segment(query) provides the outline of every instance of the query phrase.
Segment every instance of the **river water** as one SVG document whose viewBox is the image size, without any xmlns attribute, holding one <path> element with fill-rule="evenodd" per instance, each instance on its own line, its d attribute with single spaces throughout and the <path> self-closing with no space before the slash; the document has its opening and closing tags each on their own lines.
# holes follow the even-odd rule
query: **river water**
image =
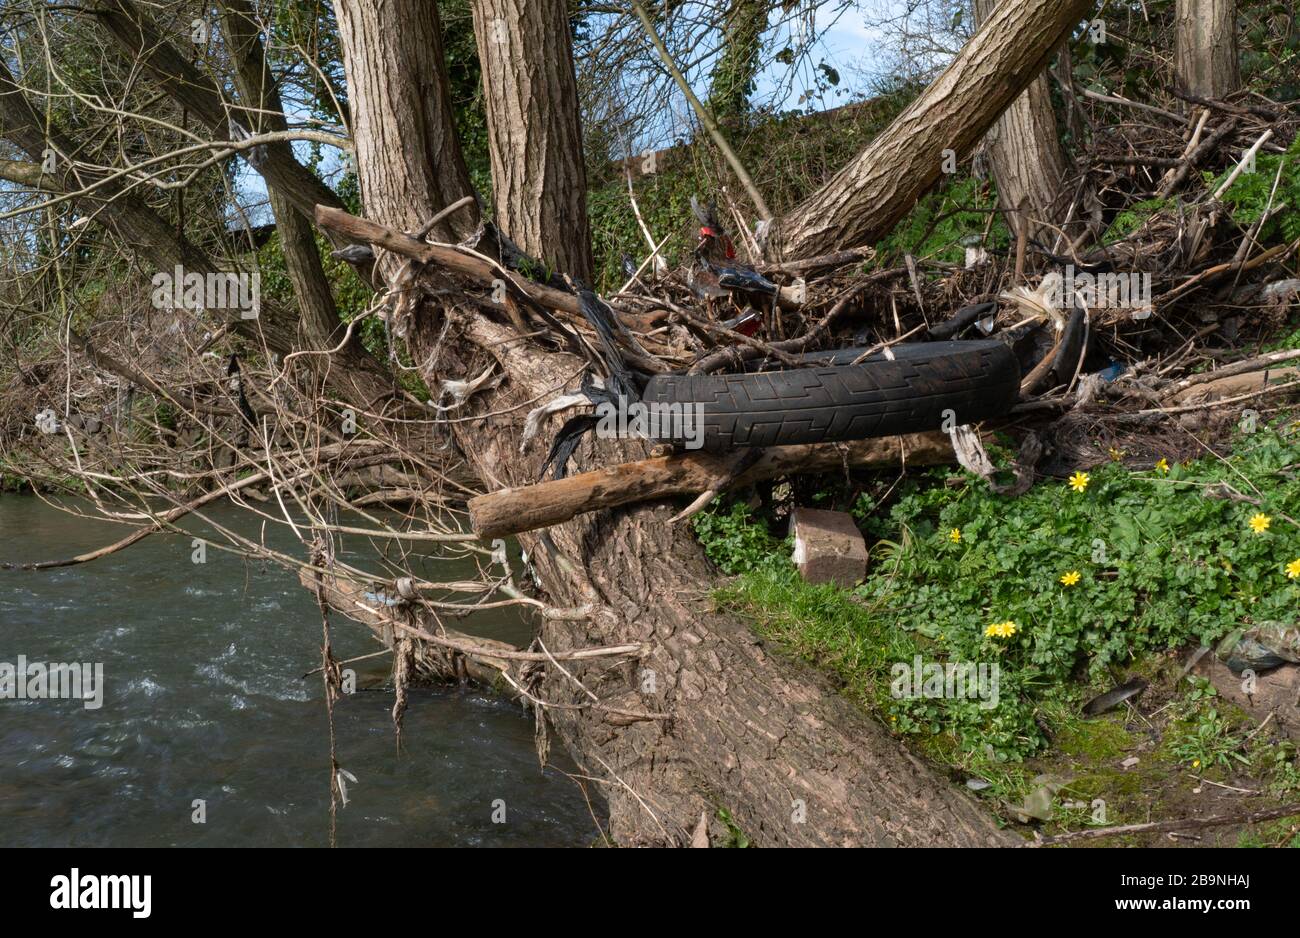
<svg viewBox="0 0 1300 938">
<path fill-rule="evenodd" d="M 9 845 L 321 846 L 328 842 L 328 737 L 320 675 L 301 676 L 319 665 L 321 621 L 313 596 L 285 569 L 209 548 L 205 564 L 192 564 L 190 538 L 156 535 L 99 561 L 41 572 L 0 571 L 0 662 L 102 662 L 106 690 L 99 710 L 73 700 L 0 700 L 0 844 Z M 393 694 L 384 688 L 391 660 L 385 656 L 355 663 L 359 690 L 335 704 L 338 762 L 356 777 L 338 819 L 339 846 L 588 846 L 599 836 L 586 802 L 570 777 L 573 766 L 555 749 L 545 772 L 538 766 L 530 715 L 500 699 L 469 689 L 412 689 L 399 754 L 390 717 Z M 0 562 L 58 559 L 111 543 L 129 530 L 117 524 L 71 516 L 31 496 L 0 497 Z M 462 629 L 506 640 L 526 640 L 528 626 L 508 610 L 476 614 Z M 362 626 L 335 615 L 332 619 L 335 656 L 348 659 L 380 648 Z M 228 506 L 210 513 L 215 521 L 261 539 L 261 520 Z M 265 542 L 295 556 L 303 556 L 291 532 L 268 524 Z M 448 580 L 467 572 L 443 561 L 437 571 Z M 196 823 L 196 799 L 203 801 L 204 822 Z M 185 527 L 202 537 L 197 520 Z"/>
</svg>

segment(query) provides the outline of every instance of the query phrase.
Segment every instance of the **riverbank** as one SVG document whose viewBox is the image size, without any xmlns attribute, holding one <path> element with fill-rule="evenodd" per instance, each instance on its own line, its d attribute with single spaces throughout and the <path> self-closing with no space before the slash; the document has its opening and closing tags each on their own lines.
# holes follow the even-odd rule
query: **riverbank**
<svg viewBox="0 0 1300 938">
<path fill-rule="evenodd" d="M 715 592 L 717 608 L 746 616 L 764 639 L 834 675 L 845 695 L 871 712 L 900 740 L 975 794 L 999 820 L 1023 836 L 1053 836 L 1114 825 L 1258 811 L 1300 801 L 1300 773 L 1295 742 L 1263 713 L 1254 719 L 1186 663 L 1197 648 L 1217 646 L 1235 630 L 1273 621 L 1294 624 L 1300 537 L 1299 426 L 1288 416 L 1231 439 L 1228 447 L 1184 462 L 1143 454 L 1123 454 L 1071 481 L 1048 477 L 1019 499 L 993 494 L 983 481 L 948 468 L 898 477 L 817 478 L 722 506 L 695 520 L 696 532 L 713 561 L 733 577 Z M 853 591 L 807 584 L 798 577 L 781 536 L 784 516 L 793 503 L 851 510 L 872 546 L 868 579 Z M 900 662 L 910 677 L 917 665 L 978 663 L 998 668 L 997 698 L 907 692 L 900 684 Z M 1175 842 L 1207 845 L 1300 844 L 1300 816 L 1255 827 L 1239 824 L 1199 832 L 1192 823 Z M 1146 688 L 1093 718 L 1082 713 L 1086 702 L 1135 681 Z M 1208 496 L 1229 484 L 1251 493 L 1259 505 Z M 1120 842 L 1170 845 L 1175 839 L 1164 833 L 1124 837 Z"/>
</svg>

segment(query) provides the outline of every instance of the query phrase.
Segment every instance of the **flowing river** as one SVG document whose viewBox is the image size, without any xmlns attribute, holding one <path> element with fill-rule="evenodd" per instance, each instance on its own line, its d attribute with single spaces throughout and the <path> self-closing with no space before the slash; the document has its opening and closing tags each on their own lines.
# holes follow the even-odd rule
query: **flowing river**
<svg viewBox="0 0 1300 938">
<path fill-rule="evenodd" d="M 82 701 L 0 699 L 0 828 L 5 846 L 321 846 L 328 842 L 328 737 L 321 677 L 301 677 L 318 666 L 322 627 L 314 597 L 285 569 L 208 547 L 205 564 L 193 564 L 190 537 L 154 536 L 98 561 L 40 572 L 0 571 L 0 662 L 102 662 L 105 683 L 101 708 L 89 710 Z M 512 703 L 471 689 L 412 689 L 399 753 L 390 716 L 389 655 L 355 662 L 359 690 L 336 703 L 338 763 L 356 777 L 338 817 L 339 846 L 564 846 L 592 844 L 599 836 L 583 794 L 568 776 L 574 767 L 554 746 L 545 772 L 538 765 L 531 718 Z M 111 523 L 74 517 L 29 496 L 0 497 L 0 562 L 60 559 L 113 542 L 130 529 Z M 303 554 L 292 533 L 230 506 L 210 512 L 215 521 L 295 556 Z M 463 629 L 510 641 L 527 641 L 528 626 L 508 608 L 477 614 Z M 379 649 L 363 626 L 333 615 L 334 654 L 342 660 Z M 446 579 L 468 575 L 468 568 L 441 560 L 436 572 Z M 203 525 L 193 518 L 186 528 L 202 537 Z M 350 540 L 350 549 L 370 550 L 365 541 Z"/>
</svg>

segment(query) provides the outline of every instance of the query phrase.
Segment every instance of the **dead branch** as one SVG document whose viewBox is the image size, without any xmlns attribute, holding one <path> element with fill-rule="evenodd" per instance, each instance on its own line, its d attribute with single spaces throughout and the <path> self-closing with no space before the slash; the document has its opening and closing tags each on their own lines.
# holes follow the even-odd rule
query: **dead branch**
<svg viewBox="0 0 1300 938">
<path fill-rule="evenodd" d="M 471 499 L 468 505 L 473 531 L 481 537 L 494 538 L 559 524 L 583 513 L 683 495 L 695 495 L 708 491 L 730 478 L 733 459 L 697 452 L 646 459 L 529 486 L 504 489 Z M 756 463 L 731 480 L 735 487 L 789 474 L 834 470 L 844 465 L 869 466 L 897 465 L 902 462 L 919 465 L 943 464 L 955 459 L 948 435 L 938 432 L 858 441 L 842 445 L 822 444 L 768 448 Z"/>
</svg>

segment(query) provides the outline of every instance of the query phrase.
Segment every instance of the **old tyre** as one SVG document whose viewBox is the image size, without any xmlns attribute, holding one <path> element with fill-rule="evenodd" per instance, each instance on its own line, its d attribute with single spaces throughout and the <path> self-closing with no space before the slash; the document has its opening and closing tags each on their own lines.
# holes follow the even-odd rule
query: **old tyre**
<svg viewBox="0 0 1300 938">
<path fill-rule="evenodd" d="M 851 364 L 865 349 L 850 349 L 802 356 L 811 367 L 737 374 L 653 377 L 647 384 L 642 401 L 665 412 L 672 405 L 683 405 L 703 420 L 703 449 L 716 452 L 738 447 L 760 447 L 851 440 L 940 429 L 948 410 L 957 424 L 972 423 L 1005 414 L 1019 399 L 1020 366 L 1012 349 L 1000 341 L 934 342 L 895 346 L 891 358 L 879 353 L 856 365 Z M 655 435 L 662 442 L 699 440 L 698 429 L 684 434 L 675 430 Z"/>
</svg>

